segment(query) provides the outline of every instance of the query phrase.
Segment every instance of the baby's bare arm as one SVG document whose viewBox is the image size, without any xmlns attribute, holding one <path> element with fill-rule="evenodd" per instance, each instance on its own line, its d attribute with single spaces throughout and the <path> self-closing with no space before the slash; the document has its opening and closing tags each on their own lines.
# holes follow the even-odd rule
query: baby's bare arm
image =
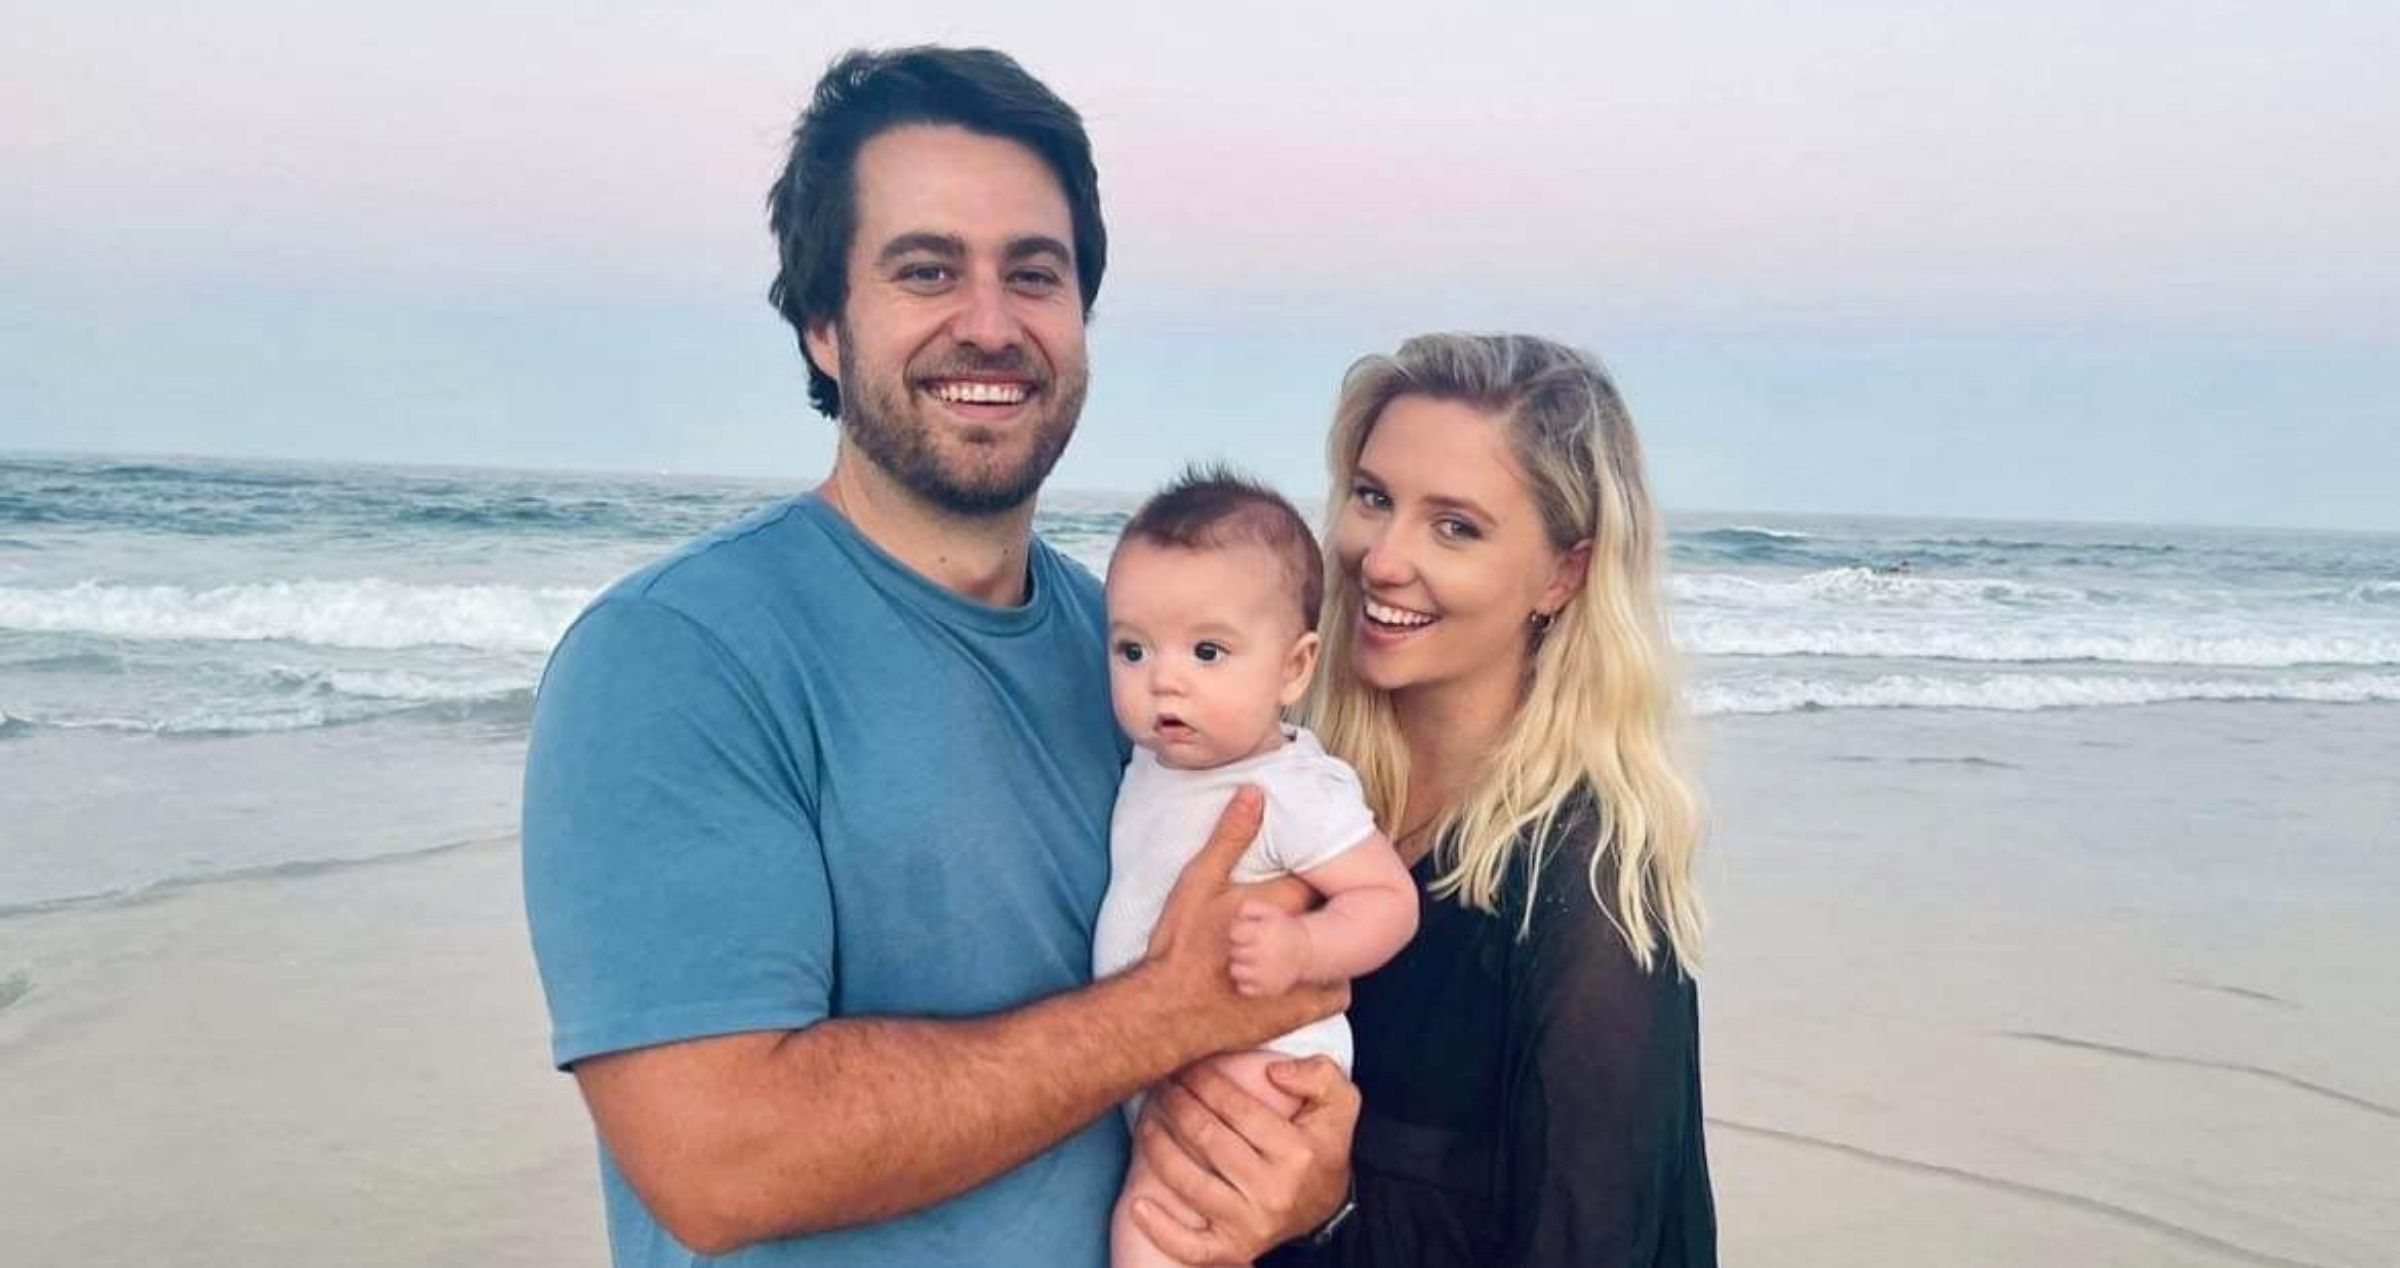
<svg viewBox="0 0 2400 1268">
<path fill-rule="evenodd" d="M 1387 962 L 1412 937 L 1417 925 L 1418 903 L 1414 882 L 1386 839 L 1379 832 L 1304 875 L 1302 879 L 1326 897 L 1323 907 L 1295 917 L 1262 903 L 1244 904 L 1232 931 L 1231 973 L 1239 989 L 1246 994 L 1273 994 L 1302 981 L 1329 984 L 1362 975 Z"/>
</svg>

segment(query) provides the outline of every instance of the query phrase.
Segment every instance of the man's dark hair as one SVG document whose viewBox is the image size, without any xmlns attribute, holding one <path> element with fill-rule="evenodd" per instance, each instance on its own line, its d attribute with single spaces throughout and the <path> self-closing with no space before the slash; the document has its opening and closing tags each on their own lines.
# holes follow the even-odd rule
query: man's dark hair
<svg viewBox="0 0 2400 1268">
<path fill-rule="evenodd" d="M 1303 631 L 1314 629 L 1323 597 L 1324 565 L 1319 545 L 1303 517 L 1285 498 L 1263 484 L 1221 465 L 1187 467 L 1169 485 L 1142 505 L 1124 527 L 1122 538 L 1191 550 L 1218 549 L 1240 543 L 1261 544 L 1279 559 L 1296 597 Z"/>
<path fill-rule="evenodd" d="M 802 339 L 802 355 L 809 362 L 811 402 L 827 417 L 840 417 L 840 386 L 807 353 L 805 338 L 810 323 L 839 320 L 847 297 L 846 262 L 856 226 L 855 168 L 858 151 L 875 136 L 896 127 L 921 124 L 951 125 L 1024 145 L 1043 159 L 1061 185 L 1072 216 L 1074 261 L 1086 316 L 1096 300 L 1106 261 L 1106 234 L 1088 137 L 1076 112 L 1008 56 L 993 50 L 921 46 L 882 51 L 852 50 L 829 66 L 795 126 L 785 168 L 768 193 L 770 225 L 778 244 L 779 267 L 768 297 Z"/>
</svg>

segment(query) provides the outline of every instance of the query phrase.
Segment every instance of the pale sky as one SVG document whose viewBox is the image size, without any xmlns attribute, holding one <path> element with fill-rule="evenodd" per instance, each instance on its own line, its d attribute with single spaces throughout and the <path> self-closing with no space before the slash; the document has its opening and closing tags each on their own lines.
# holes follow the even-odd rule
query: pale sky
<svg viewBox="0 0 2400 1268">
<path fill-rule="evenodd" d="M 2400 91 L 2400 5 L 2356 4 L 1668 5 L 1227 5 L 1093 16 L 1079 6 L 490 4 L 89 3 L 0 7 L 0 449 L 136 451 L 813 476 L 830 454 L 831 427 L 808 411 L 791 337 L 762 299 L 773 260 L 759 203 L 808 84 L 843 48 L 931 40 L 1006 48 L 1085 113 L 1100 162 L 1113 254 L 1093 333 L 1095 391 L 1059 486 L 1139 491 L 1192 457 L 1230 457 L 1303 494 L 1322 487 L 1318 447 L 1335 383 L 1348 360 L 1424 328 L 1527 328 L 1593 348 L 1621 377 L 1669 506 L 2400 528 Z"/>
</svg>

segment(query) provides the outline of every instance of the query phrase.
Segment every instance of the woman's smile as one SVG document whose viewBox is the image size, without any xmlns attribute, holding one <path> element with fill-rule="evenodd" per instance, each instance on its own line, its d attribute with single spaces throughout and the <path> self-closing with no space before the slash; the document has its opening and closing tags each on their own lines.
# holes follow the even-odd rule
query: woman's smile
<svg viewBox="0 0 2400 1268">
<path fill-rule="evenodd" d="M 1426 634 L 1441 619 L 1435 615 L 1398 606 L 1381 603 L 1370 598 L 1362 601 L 1357 628 L 1358 647 L 1364 652 L 1396 648 Z"/>
<path fill-rule="evenodd" d="M 1432 614 L 1378 601 L 1370 597 L 1364 601 L 1365 614 L 1370 621 L 1379 626 L 1394 629 L 1407 629 L 1420 628 L 1440 619 Z"/>
</svg>

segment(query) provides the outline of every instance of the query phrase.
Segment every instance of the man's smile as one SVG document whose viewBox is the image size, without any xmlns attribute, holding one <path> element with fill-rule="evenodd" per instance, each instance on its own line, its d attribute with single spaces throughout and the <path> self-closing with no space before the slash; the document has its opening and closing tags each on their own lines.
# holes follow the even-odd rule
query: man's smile
<svg viewBox="0 0 2400 1268">
<path fill-rule="evenodd" d="M 917 390 L 932 401 L 942 413 L 974 426 L 1014 423 L 1033 414 L 1035 398 L 1042 392 L 1042 385 L 1030 377 L 946 376 L 918 380 Z M 969 438 L 988 442 L 997 436 L 980 435 Z"/>
<path fill-rule="evenodd" d="M 931 380 L 924 385 L 927 392 L 946 403 L 957 404 L 984 404 L 1010 406 L 1021 404 L 1033 394 L 1036 385 L 1027 380 L 1000 380 L 952 378 Z"/>
</svg>

